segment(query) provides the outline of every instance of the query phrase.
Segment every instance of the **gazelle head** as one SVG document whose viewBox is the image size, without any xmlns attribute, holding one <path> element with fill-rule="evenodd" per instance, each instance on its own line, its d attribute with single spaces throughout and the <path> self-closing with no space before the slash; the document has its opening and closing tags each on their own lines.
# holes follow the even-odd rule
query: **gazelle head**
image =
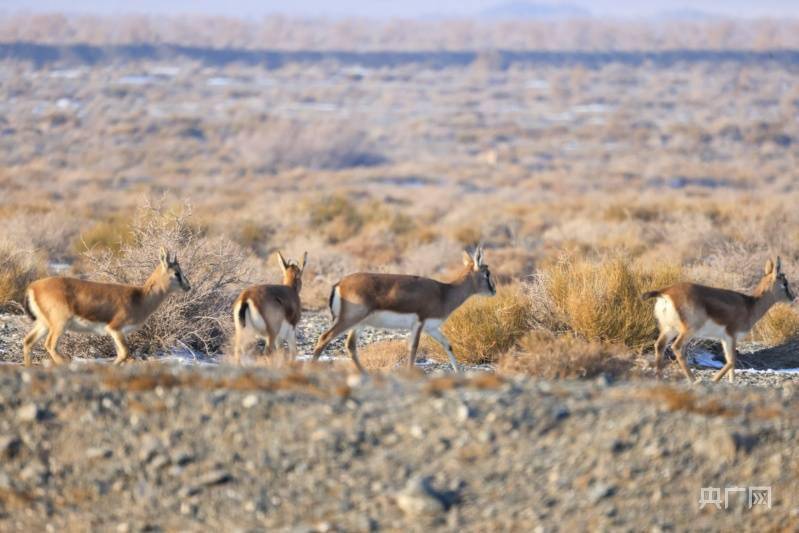
<svg viewBox="0 0 799 533">
<path fill-rule="evenodd" d="M 300 264 L 292 260 L 287 261 L 278 250 L 277 254 L 278 262 L 283 274 L 283 285 L 294 287 L 298 294 L 302 287 L 302 274 L 306 265 L 307 259 L 307 250 L 303 256 L 302 263 Z"/>
<path fill-rule="evenodd" d="M 167 283 L 165 283 L 170 291 L 180 289 L 187 292 L 191 289 L 189 282 L 182 272 L 176 255 L 170 258 L 170 255 L 163 246 L 160 250 L 160 270 L 162 275 L 166 278 Z"/>
<path fill-rule="evenodd" d="M 496 295 L 496 287 L 488 266 L 484 262 L 482 246 L 478 246 L 473 255 L 465 251 L 463 262 L 467 269 L 467 275 L 471 280 L 477 294 Z"/>
<path fill-rule="evenodd" d="M 764 275 L 757 287 L 757 293 L 762 295 L 770 293 L 776 302 L 792 302 L 796 299 L 794 294 L 791 290 L 787 278 L 781 269 L 781 261 L 778 256 L 775 261 L 767 260 L 764 269 Z"/>
</svg>

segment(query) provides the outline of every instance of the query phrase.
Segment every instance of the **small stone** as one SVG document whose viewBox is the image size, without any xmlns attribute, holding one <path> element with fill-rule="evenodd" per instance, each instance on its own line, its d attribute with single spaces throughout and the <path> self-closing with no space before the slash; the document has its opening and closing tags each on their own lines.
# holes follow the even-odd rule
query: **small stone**
<svg viewBox="0 0 799 533">
<path fill-rule="evenodd" d="M 254 407 L 259 402 L 258 397 L 254 394 L 248 394 L 242 401 L 242 405 L 243 407 L 248 409 Z"/>
<path fill-rule="evenodd" d="M 6 459 L 12 459 L 18 455 L 22 442 L 17 436 L 0 436 L 0 456 Z"/>
<path fill-rule="evenodd" d="M 444 504 L 438 496 L 430 489 L 428 480 L 421 477 L 415 477 L 410 480 L 406 486 L 396 497 L 397 504 L 403 512 L 411 516 L 422 515 L 428 515 L 441 513 L 446 510 Z"/>
<path fill-rule="evenodd" d="M 92 460 L 102 458 L 109 458 L 113 455 L 113 451 L 111 449 L 100 447 L 91 447 L 86 450 L 85 454 L 87 459 Z"/>
<path fill-rule="evenodd" d="M 616 491 L 616 487 L 612 485 L 605 483 L 597 483 L 589 492 L 588 496 L 590 503 L 597 503 L 601 500 L 610 497 L 614 495 Z"/>
<path fill-rule="evenodd" d="M 42 419 L 44 413 L 37 405 L 33 403 L 29 403 L 21 407 L 17 411 L 17 417 L 19 421 L 26 422 L 32 422 L 37 421 Z"/>
<path fill-rule="evenodd" d="M 225 483 L 233 479 L 227 471 L 220 469 L 215 470 L 212 470 L 201 476 L 195 481 L 197 485 L 207 486 Z"/>
<path fill-rule="evenodd" d="M 703 456 L 708 459 L 715 460 L 732 461 L 735 457 L 737 448 L 735 437 L 730 431 L 722 427 L 716 427 L 708 430 L 705 434 L 694 440 L 692 446 L 694 453 Z"/>
</svg>

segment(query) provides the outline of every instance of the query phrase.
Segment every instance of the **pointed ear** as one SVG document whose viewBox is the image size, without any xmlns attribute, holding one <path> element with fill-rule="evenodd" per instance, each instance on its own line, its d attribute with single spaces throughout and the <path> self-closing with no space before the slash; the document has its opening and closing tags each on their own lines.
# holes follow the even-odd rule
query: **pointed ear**
<svg viewBox="0 0 799 533">
<path fill-rule="evenodd" d="M 478 246 L 476 250 L 475 251 L 473 260 L 474 262 L 474 268 L 477 270 L 483 263 L 483 251 L 482 246 Z"/>
<path fill-rule="evenodd" d="M 781 273 L 781 258 L 778 256 L 777 256 L 775 264 L 775 270 L 777 274 Z"/>
<path fill-rule="evenodd" d="M 300 271 L 303 272 L 305 268 L 307 262 L 308 252 L 306 251 L 305 250 L 300 268 Z"/>
<path fill-rule="evenodd" d="M 768 275 L 772 273 L 774 269 L 774 264 L 772 260 L 768 259 L 764 267 L 764 275 Z"/>
<path fill-rule="evenodd" d="M 472 256 L 467 251 L 463 251 L 463 264 L 468 267 L 472 267 L 474 264 L 474 260 Z"/>
<path fill-rule="evenodd" d="M 285 272 L 288 267 L 288 265 L 281 253 L 279 250 L 276 254 L 278 259 L 279 265 L 282 271 Z"/>
<path fill-rule="evenodd" d="M 161 247 L 159 253 L 159 258 L 161 263 L 165 268 L 168 267 L 169 263 L 168 253 L 164 247 Z"/>
</svg>

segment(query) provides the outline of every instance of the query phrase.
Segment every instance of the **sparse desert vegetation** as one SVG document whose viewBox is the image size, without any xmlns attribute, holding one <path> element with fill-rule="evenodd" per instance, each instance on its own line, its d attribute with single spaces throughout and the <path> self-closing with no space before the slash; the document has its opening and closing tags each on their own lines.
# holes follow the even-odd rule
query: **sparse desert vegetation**
<svg viewBox="0 0 799 533">
<path fill-rule="evenodd" d="M 0 530 L 114 530 L 299 529 L 311 531 L 429 529 L 460 530 L 668 530 L 740 528 L 797 530 L 796 373 L 738 372 L 735 385 L 654 384 L 650 365 L 657 326 L 644 292 L 686 280 L 742 291 L 752 291 L 766 259 L 779 255 L 788 280 L 799 290 L 799 33 L 796 21 L 506 21 L 478 24 L 455 20 L 395 21 L 267 19 L 247 22 L 216 17 L 97 17 L 0 13 L 0 363 L 20 363 L 22 339 L 31 325 L 20 304 L 29 281 L 50 274 L 139 285 L 157 264 L 160 246 L 176 252 L 193 291 L 171 295 L 129 343 L 136 363 L 117 368 L 89 360 L 56 369 L 0 364 Z M 399 272 L 449 280 L 462 269 L 462 250 L 480 245 L 499 289 L 494 297 L 474 296 L 442 325 L 466 374 L 453 374 L 439 345 L 423 334 L 415 370 L 407 371 L 408 333 L 364 330 L 358 351 L 369 376 L 356 375 L 339 338 L 318 363 L 247 354 L 244 369 L 231 366 L 232 302 L 244 287 L 281 280 L 273 253 L 309 258 L 303 277 L 299 352 L 308 355 L 330 322 L 328 304 L 332 283 L 356 271 Z M 741 344 L 739 363 L 756 369 L 798 368 L 799 313 L 790 305 L 776 305 Z M 698 509 L 699 487 L 773 484 L 773 509 Z M 66 335 L 60 349 L 80 359 L 108 358 L 115 352 L 107 337 Z M 666 381 L 683 380 L 673 364 L 666 368 Z"/>
<path fill-rule="evenodd" d="M 520 350 L 519 340 L 533 330 L 545 330 L 574 342 L 623 344 L 632 352 L 647 351 L 656 333 L 650 305 L 637 299 L 639 293 L 683 279 L 741 290 L 751 290 L 766 256 L 781 254 L 789 279 L 797 279 L 799 256 L 796 169 L 799 129 L 794 117 L 799 107 L 796 67 L 782 59 L 751 61 L 740 57 L 718 62 L 695 54 L 674 62 L 590 61 L 591 54 L 568 60 L 526 58 L 433 65 L 409 59 L 392 66 L 345 63 L 286 58 L 280 65 L 218 62 L 204 56 L 91 63 L 71 55 L 40 64 L 9 55 L 0 64 L 1 227 L 3 231 L 2 301 L 18 301 L 29 280 L 46 272 L 136 283 L 149 267 L 150 246 L 173 237 L 137 234 L 136 212 L 145 204 L 159 201 L 167 211 L 191 203 L 190 242 L 176 237 L 175 245 L 203 258 L 186 267 L 188 277 L 215 295 L 177 304 L 206 318 L 200 331 L 183 326 L 141 334 L 135 343 L 143 355 L 173 347 L 220 351 L 230 330 L 224 307 L 243 283 L 277 280 L 269 256 L 278 248 L 291 256 L 310 251 L 302 301 L 309 310 L 325 310 L 331 283 L 357 270 L 402 272 L 446 278 L 456 272 L 461 248 L 483 243 L 494 275 L 504 287 L 496 300 L 474 299 L 445 326 L 463 362 L 496 362 L 502 354 Z M 751 339 L 771 346 L 796 336 L 799 318 L 791 307 L 773 309 Z M 164 317 L 151 327 L 172 328 Z"/>
</svg>

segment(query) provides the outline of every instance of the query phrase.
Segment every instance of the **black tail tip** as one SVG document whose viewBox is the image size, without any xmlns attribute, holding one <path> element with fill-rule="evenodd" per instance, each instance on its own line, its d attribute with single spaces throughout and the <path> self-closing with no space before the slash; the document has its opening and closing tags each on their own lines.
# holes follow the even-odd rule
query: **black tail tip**
<svg viewBox="0 0 799 533">
<path fill-rule="evenodd" d="M 248 308 L 248 304 L 245 300 L 241 305 L 238 312 L 238 317 L 239 323 L 242 328 L 246 327 L 246 312 Z"/>
<path fill-rule="evenodd" d="M 649 299 L 657 297 L 660 295 L 660 291 L 649 291 L 647 292 L 646 292 L 641 295 L 641 299 L 645 301 Z"/>
<path fill-rule="evenodd" d="M 32 312 L 29 301 L 29 296 L 27 290 L 23 299 L 23 307 L 26 314 L 31 320 L 35 321 L 38 319 L 37 318 L 33 312 Z"/>
</svg>

